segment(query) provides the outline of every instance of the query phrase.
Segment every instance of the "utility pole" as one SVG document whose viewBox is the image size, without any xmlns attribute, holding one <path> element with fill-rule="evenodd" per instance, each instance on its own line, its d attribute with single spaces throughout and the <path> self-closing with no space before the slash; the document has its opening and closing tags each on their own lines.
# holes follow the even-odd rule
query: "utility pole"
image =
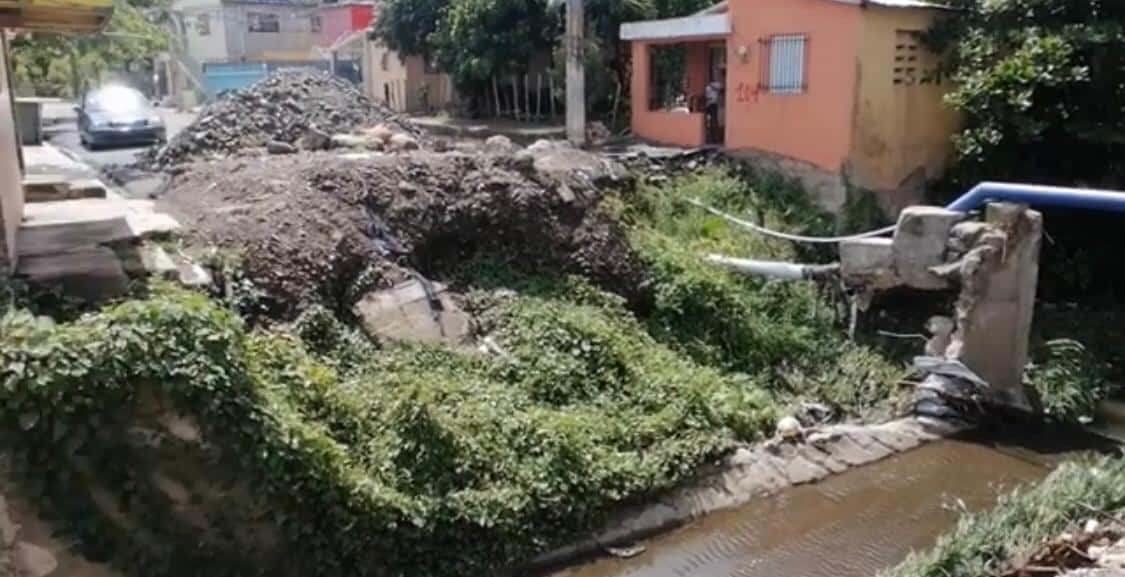
<svg viewBox="0 0 1125 577">
<path fill-rule="evenodd" d="M 568 141 L 578 146 L 584 145 L 586 141 L 584 50 L 584 11 L 583 0 L 566 0 L 566 129 Z"/>
</svg>

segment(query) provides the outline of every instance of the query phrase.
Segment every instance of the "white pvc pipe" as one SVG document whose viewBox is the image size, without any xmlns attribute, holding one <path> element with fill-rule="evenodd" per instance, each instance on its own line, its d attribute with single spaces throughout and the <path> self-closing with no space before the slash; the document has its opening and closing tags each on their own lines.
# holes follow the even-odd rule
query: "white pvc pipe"
<svg viewBox="0 0 1125 577">
<path fill-rule="evenodd" d="M 808 278 L 808 266 L 804 265 L 785 262 L 769 261 L 735 258 L 714 254 L 710 254 L 705 257 L 706 262 L 723 266 L 742 273 L 786 280 L 804 280 Z"/>
</svg>

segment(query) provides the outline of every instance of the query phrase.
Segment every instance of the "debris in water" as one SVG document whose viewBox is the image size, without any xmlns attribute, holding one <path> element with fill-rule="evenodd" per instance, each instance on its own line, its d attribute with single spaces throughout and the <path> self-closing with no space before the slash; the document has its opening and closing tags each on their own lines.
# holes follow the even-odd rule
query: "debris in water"
<svg viewBox="0 0 1125 577">
<path fill-rule="evenodd" d="M 639 544 L 633 544 L 628 546 L 618 547 L 610 547 L 608 546 L 604 548 L 607 553 L 615 557 L 623 559 L 627 559 L 635 557 L 645 552 L 647 548 L 643 545 Z"/>
</svg>

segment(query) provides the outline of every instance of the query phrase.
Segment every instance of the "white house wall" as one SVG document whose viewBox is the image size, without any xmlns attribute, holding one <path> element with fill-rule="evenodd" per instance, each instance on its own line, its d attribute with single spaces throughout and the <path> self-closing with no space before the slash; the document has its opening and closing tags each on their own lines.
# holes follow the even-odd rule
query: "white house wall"
<svg viewBox="0 0 1125 577">
<path fill-rule="evenodd" d="M 318 35 L 312 32 L 311 17 L 318 13 L 318 6 L 288 6 L 264 4 L 240 4 L 226 4 L 223 12 L 229 56 L 230 60 L 248 59 L 298 59 L 310 57 Z M 248 15 L 253 12 L 278 14 L 280 32 L 250 32 L 248 28 Z"/>
<path fill-rule="evenodd" d="M 184 27 L 184 37 L 188 55 L 198 63 L 210 61 L 226 61 L 229 57 L 227 42 L 227 36 L 221 0 L 179 0 L 173 4 L 173 9 L 182 15 Z M 198 29 L 198 19 L 200 15 L 206 15 L 209 21 L 211 31 L 206 35 L 200 35 Z"/>
</svg>

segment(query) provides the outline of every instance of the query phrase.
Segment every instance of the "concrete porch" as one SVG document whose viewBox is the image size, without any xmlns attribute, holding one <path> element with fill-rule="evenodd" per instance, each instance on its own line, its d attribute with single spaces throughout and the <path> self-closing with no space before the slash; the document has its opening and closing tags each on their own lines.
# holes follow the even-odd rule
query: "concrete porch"
<svg viewBox="0 0 1125 577">
<path fill-rule="evenodd" d="M 724 132 L 727 37 L 731 34 L 732 26 L 726 3 L 722 3 L 689 17 L 628 23 L 621 25 L 620 38 L 631 43 L 633 66 L 631 120 L 633 133 L 640 138 L 662 144 L 686 147 L 723 144 Z"/>
</svg>

